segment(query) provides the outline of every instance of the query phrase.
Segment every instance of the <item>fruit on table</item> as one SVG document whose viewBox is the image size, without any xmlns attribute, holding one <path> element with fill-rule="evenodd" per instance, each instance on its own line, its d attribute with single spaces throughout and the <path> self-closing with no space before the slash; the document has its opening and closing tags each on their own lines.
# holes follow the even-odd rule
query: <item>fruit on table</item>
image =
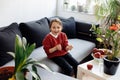
<svg viewBox="0 0 120 80">
<path fill-rule="evenodd" d="M 101 58 L 101 53 L 99 52 L 97 52 L 92 55 L 96 58 Z"/>
<path fill-rule="evenodd" d="M 93 66 L 92 64 L 87 64 L 87 68 L 88 70 L 92 70 Z"/>
<path fill-rule="evenodd" d="M 105 51 L 101 49 L 94 48 L 92 52 L 94 53 L 98 52 L 102 55 L 105 55 Z"/>
<path fill-rule="evenodd" d="M 101 53 L 101 55 L 104 55 L 105 54 L 103 50 L 102 50 L 97 51 Z"/>
<path fill-rule="evenodd" d="M 99 49 L 95 48 L 94 47 L 92 52 L 95 53 L 99 51 Z"/>
</svg>

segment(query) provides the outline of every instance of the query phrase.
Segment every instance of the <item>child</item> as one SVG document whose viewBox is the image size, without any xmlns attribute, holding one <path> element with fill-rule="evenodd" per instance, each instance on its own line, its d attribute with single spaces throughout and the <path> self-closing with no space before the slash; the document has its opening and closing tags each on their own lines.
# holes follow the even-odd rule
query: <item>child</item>
<svg viewBox="0 0 120 80">
<path fill-rule="evenodd" d="M 62 31 L 62 22 L 58 19 L 57 18 L 52 20 L 51 19 L 50 26 L 50 33 L 44 38 L 43 43 L 43 47 L 49 59 L 50 59 L 58 65 L 59 65 L 64 72 L 64 74 L 71 76 L 75 75 L 75 77 L 77 72 L 77 68 L 78 62 L 69 54 L 71 53 L 67 52 L 73 48 L 73 46 L 68 44 L 68 40 L 66 34 L 60 31 Z"/>
</svg>

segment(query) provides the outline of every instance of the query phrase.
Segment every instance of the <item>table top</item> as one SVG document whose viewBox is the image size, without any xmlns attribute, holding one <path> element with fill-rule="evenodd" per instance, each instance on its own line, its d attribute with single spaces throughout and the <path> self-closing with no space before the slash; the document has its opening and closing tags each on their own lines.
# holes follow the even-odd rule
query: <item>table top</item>
<svg viewBox="0 0 120 80">
<path fill-rule="evenodd" d="M 103 63 L 101 62 L 97 62 L 93 60 L 89 61 L 85 63 L 79 65 L 78 68 L 80 68 L 82 72 L 86 73 L 87 75 L 92 76 L 97 79 L 102 80 L 118 80 L 120 75 L 120 66 L 119 66 L 117 71 L 115 75 L 108 75 L 103 72 Z M 93 66 L 92 70 L 88 70 L 87 68 L 87 64 L 92 64 Z"/>
</svg>

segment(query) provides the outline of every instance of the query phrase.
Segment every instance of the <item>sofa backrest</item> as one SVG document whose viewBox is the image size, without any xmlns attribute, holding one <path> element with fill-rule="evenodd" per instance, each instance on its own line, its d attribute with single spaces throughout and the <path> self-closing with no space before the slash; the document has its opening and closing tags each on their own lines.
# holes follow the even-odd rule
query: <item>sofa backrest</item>
<svg viewBox="0 0 120 80">
<path fill-rule="evenodd" d="M 74 17 L 65 18 L 57 16 L 53 17 L 52 17 L 48 19 L 49 24 L 50 22 L 53 18 L 58 18 L 62 21 L 63 27 L 63 28 L 62 32 L 66 33 L 66 34 L 68 38 L 68 39 L 75 38 L 76 38 L 76 23 L 74 19 Z"/>
<path fill-rule="evenodd" d="M 77 33 L 76 34 L 77 38 L 83 39 L 88 41 L 92 41 L 92 42 L 96 43 L 96 34 L 92 34 L 94 33 L 90 30 L 92 26 L 92 24 L 93 24 L 97 27 L 100 25 L 97 23 L 92 23 L 81 21 L 76 21 L 76 31 Z"/>
<path fill-rule="evenodd" d="M 19 27 L 22 34 L 22 36 L 23 36 L 27 39 L 28 43 L 32 44 L 35 43 L 36 43 L 36 48 L 41 46 L 42 45 L 42 41 L 46 35 L 47 34 L 50 32 L 48 23 L 47 18 L 42 18 L 42 19 L 34 21 L 26 22 L 22 23 L 21 22 Z"/>
<path fill-rule="evenodd" d="M 13 23 L 5 27 L 0 28 L 0 66 L 1 66 L 13 59 L 14 58 L 10 55 L 6 53 L 9 52 L 14 52 L 15 46 L 14 42 L 15 44 L 15 37 L 17 33 L 20 37 L 21 35 L 21 33 L 19 29 L 19 25 L 17 23 Z"/>
<path fill-rule="evenodd" d="M 26 37 L 26 38 L 30 44 L 35 43 L 36 43 L 36 48 L 42 46 L 42 42 L 44 38 L 46 35 L 47 34 L 50 32 L 49 27 L 50 20 L 53 18 L 58 18 L 62 21 L 63 25 L 63 30 L 62 31 L 66 33 L 69 39 L 70 38 L 76 38 L 76 28 L 74 27 L 76 27 L 74 18 L 72 17 L 71 17 L 67 19 L 59 17 L 46 18 L 46 17 L 39 20 L 33 21 L 28 22 L 20 23 L 20 27 L 19 27 L 22 34 L 22 36 Z"/>
</svg>

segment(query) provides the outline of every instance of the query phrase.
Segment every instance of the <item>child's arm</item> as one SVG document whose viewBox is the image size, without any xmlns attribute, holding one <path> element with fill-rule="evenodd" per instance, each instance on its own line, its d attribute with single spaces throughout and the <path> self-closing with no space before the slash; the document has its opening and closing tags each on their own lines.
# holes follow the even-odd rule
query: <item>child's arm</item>
<svg viewBox="0 0 120 80">
<path fill-rule="evenodd" d="M 54 47 L 49 49 L 49 53 L 52 53 L 58 50 L 62 50 L 61 44 L 59 44 Z"/>
<path fill-rule="evenodd" d="M 67 47 L 66 45 L 66 51 L 71 50 L 72 50 L 73 46 L 72 45 L 68 45 Z"/>
</svg>

